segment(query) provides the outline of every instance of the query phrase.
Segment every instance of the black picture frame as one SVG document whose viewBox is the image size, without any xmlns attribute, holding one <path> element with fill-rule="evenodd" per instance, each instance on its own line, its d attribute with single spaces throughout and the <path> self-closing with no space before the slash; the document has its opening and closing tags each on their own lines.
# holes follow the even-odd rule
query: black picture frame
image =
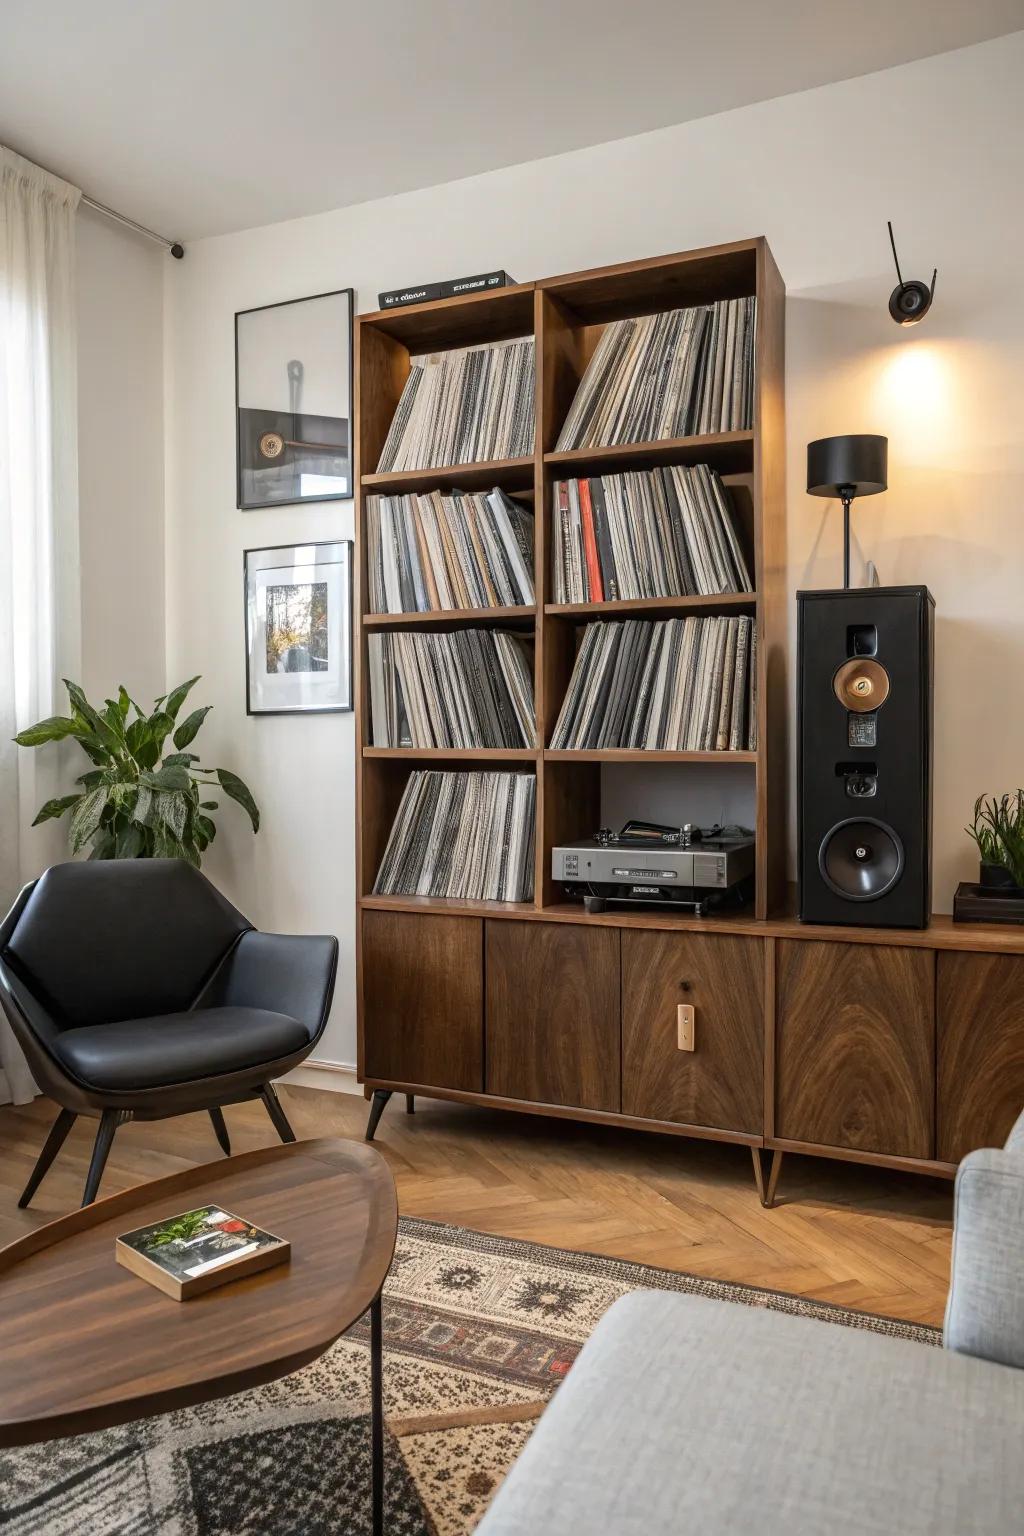
<svg viewBox="0 0 1024 1536">
<path fill-rule="evenodd" d="M 353 397 L 354 289 L 350 287 L 268 304 L 234 313 L 235 411 L 236 445 L 236 507 L 242 511 L 354 499 L 354 420 Z M 292 409 L 304 382 L 302 375 L 296 381 L 288 371 L 289 408 L 259 408 L 241 404 L 244 388 L 240 358 L 240 329 L 248 317 L 315 304 L 333 299 L 342 301 L 347 338 L 347 355 L 339 359 L 347 416 L 333 416 Z M 328 445 L 340 449 L 335 457 L 347 464 L 347 489 L 305 495 L 289 493 L 298 474 L 298 443 L 316 443 L 297 423 L 301 419 L 313 427 L 321 441 L 334 432 L 339 440 Z M 257 470 L 293 468 L 297 471 L 284 484 L 285 494 L 268 496 L 250 483 Z M 275 439 L 276 455 L 256 460 L 256 444 Z"/>
<path fill-rule="evenodd" d="M 340 539 L 251 548 L 243 551 L 243 625 L 245 653 L 246 714 L 251 716 L 269 715 L 352 713 L 354 708 L 353 639 L 353 584 L 354 540 Z M 273 686 L 279 681 L 264 670 L 262 687 L 253 665 L 254 651 L 261 643 L 266 646 L 266 625 L 260 628 L 258 596 L 254 579 L 259 571 L 288 570 L 326 571 L 337 568 L 336 594 L 341 606 L 337 635 L 341 655 L 337 691 L 340 701 L 321 704 L 298 701 L 290 703 L 258 698 L 263 691 L 278 693 L 283 700 L 289 694 L 310 693 L 308 682 L 303 690 L 302 679 L 311 677 L 310 669 L 282 672 L 280 676 L 295 679 L 292 689 Z M 323 560 L 303 558 L 304 552 L 331 551 L 335 557 Z"/>
</svg>

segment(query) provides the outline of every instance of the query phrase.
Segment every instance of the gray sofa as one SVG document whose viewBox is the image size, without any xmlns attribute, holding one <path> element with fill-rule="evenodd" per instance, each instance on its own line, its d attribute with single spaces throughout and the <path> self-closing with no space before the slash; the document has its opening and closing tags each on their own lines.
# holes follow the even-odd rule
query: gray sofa
<svg viewBox="0 0 1024 1536">
<path fill-rule="evenodd" d="M 975 1151 L 963 1160 L 956 1179 L 952 1276 L 942 1349 L 831 1323 L 692 1296 L 638 1291 L 619 1300 L 600 1322 L 479 1527 L 478 1536 L 850 1536 L 1005 1536 L 1024 1531 L 1024 1114 L 1002 1150 Z"/>
</svg>

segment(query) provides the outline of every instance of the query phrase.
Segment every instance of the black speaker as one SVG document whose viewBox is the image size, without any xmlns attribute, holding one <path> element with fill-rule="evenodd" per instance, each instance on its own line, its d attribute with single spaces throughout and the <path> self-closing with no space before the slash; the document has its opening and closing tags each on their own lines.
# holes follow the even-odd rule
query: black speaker
<svg viewBox="0 0 1024 1536">
<path fill-rule="evenodd" d="M 798 593 L 798 742 L 799 914 L 801 921 L 860 926 L 925 927 L 931 910 L 931 812 L 934 600 L 925 586 L 829 590 Z"/>
</svg>

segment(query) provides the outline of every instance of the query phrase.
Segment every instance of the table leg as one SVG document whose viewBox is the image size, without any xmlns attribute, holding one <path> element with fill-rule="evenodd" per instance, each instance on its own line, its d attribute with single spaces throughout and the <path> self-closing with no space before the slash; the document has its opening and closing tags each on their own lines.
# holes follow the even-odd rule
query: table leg
<svg viewBox="0 0 1024 1536">
<path fill-rule="evenodd" d="M 373 1536 L 383 1536 L 384 1528 L 384 1427 L 382 1381 L 382 1292 L 378 1294 L 370 1308 L 371 1342 L 371 1387 L 372 1483 L 372 1522 Z"/>
</svg>

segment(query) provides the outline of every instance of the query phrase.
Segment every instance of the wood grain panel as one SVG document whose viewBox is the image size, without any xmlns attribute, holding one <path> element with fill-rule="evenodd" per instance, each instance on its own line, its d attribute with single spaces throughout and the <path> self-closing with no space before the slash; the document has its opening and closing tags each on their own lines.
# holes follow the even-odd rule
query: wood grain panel
<svg viewBox="0 0 1024 1536">
<path fill-rule="evenodd" d="M 362 915 L 364 1033 L 362 1076 L 385 1081 L 409 1081 L 476 1092 L 483 1090 L 483 1015 L 482 920 L 475 918 L 393 912 L 364 911 Z"/>
<path fill-rule="evenodd" d="M 763 1046 L 764 942 L 756 939 L 625 931 L 622 940 L 622 1031 L 623 1113 L 760 1134 L 763 1114 Z M 695 1008 L 695 1049 L 691 1052 L 678 1050 L 677 1005 L 690 1004 Z"/>
<path fill-rule="evenodd" d="M 938 1157 L 955 1163 L 974 1148 L 1001 1146 L 1024 1104 L 1024 958 L 946 953 L 938 955 L 937 1000 L 938 1071 Z"/>
<path fill-rule="evenodd" d="M 610 1111 L 620 1110 L 620 945 L 616 932 L 552 925 L 486 921 L 486 1092 L 499 1096 Z"/>
<path fill-rule="evenodd" d="M 776 1137 L 917 1159 L 934 1157 L 935 963 L 933 954 L 908 948 L 786 940 L 777 945 Z"/>
</svg>

